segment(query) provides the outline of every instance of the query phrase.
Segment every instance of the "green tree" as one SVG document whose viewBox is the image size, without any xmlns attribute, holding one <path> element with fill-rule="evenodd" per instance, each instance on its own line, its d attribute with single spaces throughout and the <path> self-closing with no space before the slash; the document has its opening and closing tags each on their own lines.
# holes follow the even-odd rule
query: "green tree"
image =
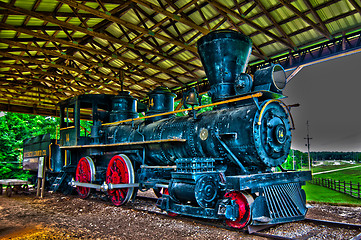
<svg viewBox="0 0 361 240">
<path fill-rule="evenodd" d="M 27 173 L 22 171 L 22 147 L 24 139 L 48 133 L 50 133 L 52 138 L 55 138 L 56 132 L 56 128 L 59 123 L 58 119 L 51 117 L 46 117 L 35 115 L 31 115 L 15 113 L 4 113 L 4 115 L 0 117 L 0 179 L 11 178 L 27 179 Z"/>
<path fill-rule="evenodd" d="M 289 170 L 293 170 L 295 164 L 295 170 L 301 169 L 301 163 L 303 167 L 308 165 L 307 158 L 307 154 L 304 153 L 298 150 L 295 150 L 291 149 L 289 154 L 286 160 L 282 165 L 283 168 Z"/>
</svg>

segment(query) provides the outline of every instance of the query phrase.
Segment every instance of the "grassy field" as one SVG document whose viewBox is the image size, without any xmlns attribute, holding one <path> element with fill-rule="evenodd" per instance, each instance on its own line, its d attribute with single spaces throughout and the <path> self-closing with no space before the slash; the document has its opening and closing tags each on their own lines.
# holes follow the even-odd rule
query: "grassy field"
<svg viewBox="0 0 361 240">
<path fill-rule="evenodd" d="M 308 183 L 302 188 L 306 191 L 307 201 L 316 202 L 325 202 L 335 204 L 350 204 L 361 205 L 361 199 L 357 199 L 330 189 L 316 185 Z M 340 165 L 324 165 L 313 168 L 313 173 L 317 173 L 332 170 L 349 167 L 358 166 L 357 168 L 347 169 L 335 172 L 314 175 L 314 177 L 323 178 L 328 178 L 343 181 L 351 181 L 354 183 L 361 182 L 361 164 L 356 165 L 354 164 L 344 164 Z"/>
<path fill-rule="evenodd" d="M 309 202 L 321 202 L 334 204 L 345 205 L 357 205 L 361 206 L 361 199 L 357 199 L 347 195 L 321 186 L 315 185 L 309 183 L 305 183 L 307 184 L 302 188 L 305 190 L 306 194 L 306 200 Z"/>
<path fill-rule="evenodd" d="M 361 184 L 361 164 L 352 164 L 354 165 L 348 164 L 344 164 L 346 165 L 330 166 L 323 166 L 317 167 L 313 169 L 313 173 L 317 173 L 325 171 L 333 170 L 343 168 L 359 166 L 351 169 L 347 169 L 339 171 L 321 174 L 314 175 L 314 177 L 321 178 L 328 178 L 336 180 L 345 181 L 349 182 L 350 180 L 354 183 L 360 182 Z"/>
</svg>

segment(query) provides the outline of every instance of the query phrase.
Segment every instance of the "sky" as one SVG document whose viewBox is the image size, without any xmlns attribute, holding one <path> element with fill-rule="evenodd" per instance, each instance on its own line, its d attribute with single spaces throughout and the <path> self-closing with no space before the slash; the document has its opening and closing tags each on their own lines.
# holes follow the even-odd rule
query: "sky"
<svg viewBox="0 0 361 240">
<path fill-rule="evenodd" d="M 310 145 L 310 151 L 361 151 L 361 53 L 354 54 L 305 67 L 293 78 L 288 83 L 283 92 L 288 98 L 283 101 L 288 105 L 299 103 L 300 106 L 291 110 L 295 123 L 296 130 L 292 131 L 292 149 L 296 149 L 302 151 L 307 151 L 306 142 L 307 131 L 306 122 L 309 121 Z"/>
</svg>

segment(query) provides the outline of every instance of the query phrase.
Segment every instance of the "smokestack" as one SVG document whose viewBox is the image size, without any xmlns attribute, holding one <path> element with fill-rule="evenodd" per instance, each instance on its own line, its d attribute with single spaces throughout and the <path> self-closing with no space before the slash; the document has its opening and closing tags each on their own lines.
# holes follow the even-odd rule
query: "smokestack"
<svg viewBox="0 0 361 240">
<path fill-rule="evenodd" d="M 200 57 L 211 88 L 208 94 L 212 97 L 212 102 L 218 102 L 240 93 L 236 90 L 240 88 L 240 83 L 246 86 L 241 86 L 251 90 L 252 82 L 244 84 L 244 80 L 253 81 L 245 77 L 245 72 L 252 49 L 252 42 L 250 38 L 238 32 L 231 30 L 218 30 L 209 33 L 198 40 L 197 44 Z"/>
</svg>

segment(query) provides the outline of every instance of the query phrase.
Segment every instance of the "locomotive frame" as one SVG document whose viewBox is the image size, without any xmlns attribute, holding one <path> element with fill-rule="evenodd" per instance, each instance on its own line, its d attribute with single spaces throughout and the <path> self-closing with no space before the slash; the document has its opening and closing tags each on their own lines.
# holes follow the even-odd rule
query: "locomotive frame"
<svg viewBox="0 0 361 240">
<path fill-rule="evenodd" d="M 211 86 L 210 94 L 213 103 L 206 106 L 196 106 L 197 102 L 191 94 L 185 101 L 192 107 L 175 111 L 173 105 L 175 95 L 165 88 L 159 87 L 149 93 L 149 107 L 145 117 L 137 118 L 138 112 L 145 111 L 137 106 L 137 101 L 127 92 L 122 92 L 118 95 L 80 95 L 60 103 L 60 142 L 64 164 L 63 171 L 75 177 L 69 184 L 76 188 L 80 197 L 85 198 L 91 194 L 91 189 L 106 192 L 113 203 L 119 206 L 125 204 L 133 199 L 138 191 L 153 189 L 158 198 L 157 207 L 174 216 L 178 214 L 211 219 L 224 219 L 230 227 L 242 228 L 248 225 L 261 225 L 281 223 L 303 219 L 307 211 L 305 194 L 301 187 L 312 176 L 309 171 L 296 172 L 290 171 L 275 172 L 272 168 L 279 166 L 284 162 L 290 149 L 291 128 L 289 108 L 280 100 L 283 96 L 282 91 L 286 83 L 284 71 L 280 65 L 274 65 L 257 71 L 253 77 L 244 73 L 251 50 L 251 42 L 249 38 L 239 33 L 229 30 L 213 31 L 198 41 L 198 48 L 204 68 Z M 81 125 L 82 112 L 90 115 L 92 122 L 90 134 Z M 197 109 L 214 105 L 214 111 L 196 114 Z M 174 113 L 189 112 L 185 117 L 175 117 Z"/>
</svg>

